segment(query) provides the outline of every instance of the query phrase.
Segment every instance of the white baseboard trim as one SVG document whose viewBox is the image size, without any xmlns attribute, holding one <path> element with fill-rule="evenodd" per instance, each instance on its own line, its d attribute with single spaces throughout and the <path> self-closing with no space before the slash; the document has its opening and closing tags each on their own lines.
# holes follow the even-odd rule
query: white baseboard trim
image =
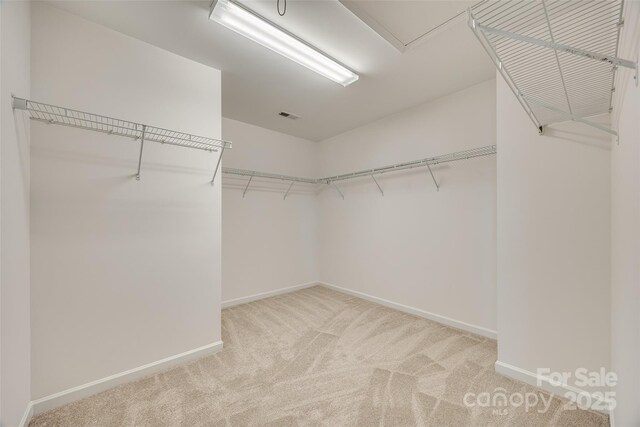
<svg viewBox="0 0 640 427">
<path fill-rule="evenodd" d="M 222 309 L 246 303 L 251 302 L 270 297 L 279 295 L 314 286 L 321 284 L 315 280 L 314 282 L 310 282 L 274 290 L 243 297 L 222 301 L 221 305 Z"/>
<path fill-rule="evenodd" d="M 500 374 L 542 389 L 557 396 L 565 398 L 567 393 L 571 393 L 575 395 L 583 394 L 593 396 L 590 400 L 592 403 L 590 409 L 599 412 L 604 413 L 610 416 L 610 425 L 613 426 L 612 417 L 613 412 L 609 407 L 609 402 L 605 404 L 607 408 L 603 410 L 601 401 L 589 392 L 574 386 L 567 384 L 558 384 L 552 381 L 548 378 L 527 370 L 499 361 L 495 361 L 495 371 Z"/>
<path fill-rule="evenodd" d="M 27 405 L 25 412 L 20 422 L 19 427 L 27 427 L 29 424 L 33 415 L 33 402 L 29 402 Z"/>
<path fill-rule="evenodd" d="M 65 404 L 70 403 L 112 388 L 116 386 L 136 380 L 167 369 L 177 365 L 201 358 L 220 351 L 223 347 L 223 341 L 218 341 L 213 343 L 175 355 L 113 375 L 56 393 L 33 401 L 30 404 L 32 410 L 32 414 L 36 415 Z"/>
<path fill-rule="evenodd" d="M 416 308 L 408 306 L 377 297 L 357 291 L 352 290 L 324 282 L 319 282 L 320 285 L 332 289 L 386 306 L 395 309 L 440 323 L 462 330 L 489 338 L 493 339 L 497 339 L 497 332 L 493 330 L 453 319 Z"/>
</svg>

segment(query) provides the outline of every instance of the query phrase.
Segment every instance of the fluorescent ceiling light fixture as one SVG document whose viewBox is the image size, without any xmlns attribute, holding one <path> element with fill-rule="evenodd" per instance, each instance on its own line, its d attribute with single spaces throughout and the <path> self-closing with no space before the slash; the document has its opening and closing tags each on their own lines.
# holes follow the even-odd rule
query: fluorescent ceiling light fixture
<svg viewBox="0 0 640 427">
<path fill-rule="evenodd" d="M 346 86 L 358 80 L 359 76 L 350 70 L 306 43 L 252 11 L 237 3 L 229 0 L 217 0 L 212 4 L 209 18 L 214 21 L 291 60 L 329 79 Z"/>
</svg>

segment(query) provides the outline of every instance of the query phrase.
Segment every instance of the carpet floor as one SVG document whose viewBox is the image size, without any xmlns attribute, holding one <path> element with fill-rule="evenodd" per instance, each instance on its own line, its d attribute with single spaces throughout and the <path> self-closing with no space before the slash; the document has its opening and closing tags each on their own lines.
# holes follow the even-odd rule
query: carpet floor
<svg viewBox="0 0 640 427">
<path fill-rule="evenodd" d="M 495 373 L 496 342 L 322 287 L 318 286 L 222 310 L 223 350 L 209 357 L 101 393 L 36 416 L 29 426 L 282 426 L 313 425 L 338 426 L 481 426 L 609 426 L 608 418 L 598 413 L 566 407 L 567 402 L 524 384 Z M 501 393 L 512 399 L 513 405 L 486 407 L 486 399 L 477 399 L 484 391 L 493 396 Z M 513 396 L 519 393 L 533 404 L 528 408 Z"/>
</svg>

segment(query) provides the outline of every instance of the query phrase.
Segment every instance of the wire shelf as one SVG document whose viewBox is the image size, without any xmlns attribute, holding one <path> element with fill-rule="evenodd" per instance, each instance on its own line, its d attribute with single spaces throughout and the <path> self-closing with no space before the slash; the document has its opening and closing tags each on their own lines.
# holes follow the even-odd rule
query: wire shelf
<svg viewBox="0 0 640 427">
<path fill-rule="evenodd" d="M 14 97 L 13 102 L 14 108 L 25 110 L 32 120 L 53 124 L 78 128 L 131 138 L 135 140 L 141 139 L 144 132 L 144 140 L 212 152 L 224 148 L 231 148 L 231 142 L 181 132 L 110 117 L 43 103 Z"/>
<path fill-rule="evenodd" d="M 86 112 L 20 98 L 12 97 L 12 108 L 26 111 L 32 120 L 82 129 L 131 138 L 140 141 L 140 149 L 137 167 L 136 179 L 140 180 L 144 141 L 153 141 L 159 143 L 213 152 L 220 151 L 211 182 L 212 186 L 220 166 L 224 150 L 231 147 L 231 142 L 166 129 L 134 122 Z"/>
<path fill-rule="evenodd" d="M 317 182 L 329 184 L 333 182 L 362 177 L 367 177 L 373 175 L 378 175 L 390 172 L 394 172 L 419 167 L 425 167 L 455 161 L 468 159 L 496 154 L 496 145 L 480 147 L 433 157 L 412 161 L 371 169 L 339 175 L 319 179 Z"/>
<path fill-rule="evenodd" d="M 387 173 L 422 167 L 428 168 L 435 185 L 439 189 L 438 184 L 431 168 L 434 165 L 496 154 L 496 145 L 479 147 L 429 158 L 422 159 L 354 172 L 322 178 L 307 178 L 241 169 L 227 168 L 222 169 L 223 174 L 230 176 L 249 177 L 248 181 L 242 186 L 234 185 L 244 189 L 243 194 L 243 198 L 246 193 L 254 178 L 259 178 L 289 183 L 285 196 L 285 199 L 291 190 L 294 183 L 298 183 L 314 185 L 330 185 L 334 186 L 341 196 L 345 198 L 341 191 L 336 187 L 335 182 L 364 177 L 371 177 L 382 194 L 384 194 L 375 176 Z"/>
<path fill-rule="evenodd" d="M 469 9 L 469 25 L 534 123 L 540 130 L 546 125 L 569 120 L 575 120 L 594 125 L 583 118 L 611 112 L 616 70 L 620 66 L 637 69 L 637 63 L 617 58 L 623 7 L 623 0 L 540 0 L 530 1 L 512 0 L 508 1 L 486 1 Z"/>
</svg>

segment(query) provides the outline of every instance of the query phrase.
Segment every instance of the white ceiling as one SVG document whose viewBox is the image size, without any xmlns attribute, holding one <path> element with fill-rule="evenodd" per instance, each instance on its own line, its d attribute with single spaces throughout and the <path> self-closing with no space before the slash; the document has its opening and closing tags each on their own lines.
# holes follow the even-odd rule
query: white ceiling
<svg viewBox="0 0 640 427">
<path fill-rule="evenodd" d="M 223 71 L 223 113 L 226 117 L 312 140 L 321 140 L 402 110 L 489 79 L 494 77 L 494 67 L 462 19 L 413 48 L 401 53 L 336 0 L 304 1 L 289 1 L 286 15 L 280 18 L 276 11 L 275 0 L 265 1 L 242 1 L 249 7 L 340 61 L 360 74 L 360 80 L 345 88 L 208 20 L 209 2 L 175 1 L 90 1 L 52 2 L 57 6 L 93 21 L 167 50 Z M 459 8 L 459 2 L 393 1 L 369 6 L 367 12 L 403 40 L 409 40 L 427 31 L 452 10 Z M 290 112 L 302 117 L 294 121 L 277 116 L 280 111 Z"/>
<path fill-rule="evenodd" d="M 340 0 L 344 5 L 392 44 L 402 51 L 417 44 L 432 35 L 434 31 L 441 29 L 451 23 L 454 19 L 458 18 L 457 23 L 465 18 L 467 9 L 477 3 L 477 1 L 456 0 L 452 1 L 437 1 L 429 0 L 417 1 L 395 0 Z"/>
</svg>

